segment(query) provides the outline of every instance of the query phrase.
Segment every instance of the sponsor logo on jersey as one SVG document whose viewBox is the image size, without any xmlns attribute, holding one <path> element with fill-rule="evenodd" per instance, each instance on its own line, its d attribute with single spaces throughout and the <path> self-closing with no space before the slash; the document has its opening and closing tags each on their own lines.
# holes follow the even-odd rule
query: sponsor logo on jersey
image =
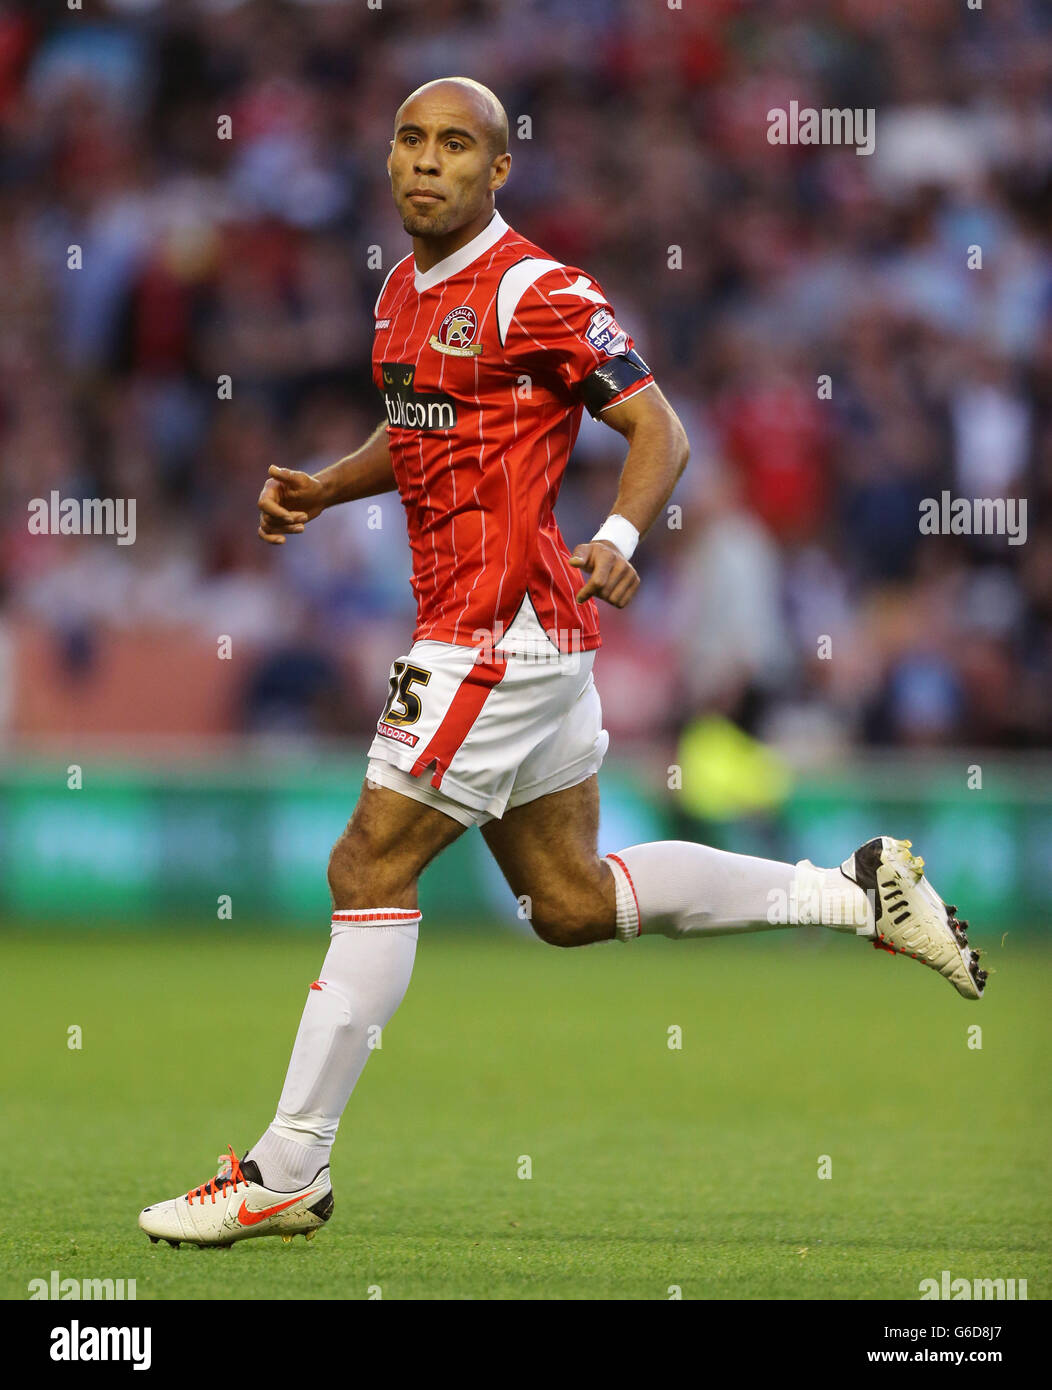
<svg viewBox="0 0 1052 1390">
<path fill-rule="evenodd" d="M 418 743 L 418 736 L 404 729 L 394 727 L 380 720 L 377 725 L 377 731 L 380 736 L 389 738 L 412 747 Z"/>
<path fill-rule="evenodd" d="M 374 325 L 374 331 L 380 331 L 390 328 L 391 322 L 390 318 L 385 318 L 381 319 L 376 319 Z"/>
<path fill-rule="evenodd" d="M 610 356 L 619 356 L 627 351 L 627 335 L 621 328 L 611 312 L 605 309 L 600 309 L 592 317 L 585 335 L 586 340 L 596 351 L 603 352 Z"/>
<path fill-rule="evenodd" d="M 415 391 L 413 384 L 416 368 L 414 364 L 384 362 L 382 366 L 383 394 L 389 425 L 399 428 L 413 429 L 425 432 L 438 432 L 453 429 L 457 422 L 456 405 L 452 397 L 440 392 L 428 393 Z"/>
<path fill-rule="evenodd" d="M 432 335 L 429 341 L 432 348 L 444 354 L 458 356 L 476 356 L 482 353 L 482 345 L 473 341 L 478 329 L 478 323 L 476 313 L 470 306 L 461 305 L 451 311 L 444 318 L 437 335 Z"/>
</svg>

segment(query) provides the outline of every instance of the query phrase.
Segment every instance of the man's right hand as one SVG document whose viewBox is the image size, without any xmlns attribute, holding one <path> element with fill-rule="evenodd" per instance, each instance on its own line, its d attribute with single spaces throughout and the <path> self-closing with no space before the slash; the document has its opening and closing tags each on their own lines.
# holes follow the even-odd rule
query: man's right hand
<svg viewBox="0 0 1052 1390">
<path fill-rule="evenodd" d="M 259 496 L 258 504 L 260 519 L 258 534 L 265 541 L 272 544 L 284 544 L 286 535 L 302 532 L 307 522 L 315 518 L 325 507 L 325 487 L 318 479 L 302 471 L 287 469 L 273 465 L 268 469 L 269 476 Z"/>
</svg>

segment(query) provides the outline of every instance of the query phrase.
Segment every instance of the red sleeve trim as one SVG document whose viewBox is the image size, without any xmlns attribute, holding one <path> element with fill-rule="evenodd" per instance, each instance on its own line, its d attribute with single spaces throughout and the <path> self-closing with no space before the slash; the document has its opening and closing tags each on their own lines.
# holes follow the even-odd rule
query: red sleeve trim
<svg viewBox="0 0 1052 1390">
<path fill-rule="evenodd" d="M 612 407 L 625 401 L 656 383 L 652 374 L 647 378 L 640 381 L 627 388 L 616 397 L 605 405 L 599 412 L 600 416 Z"/>
</svg>

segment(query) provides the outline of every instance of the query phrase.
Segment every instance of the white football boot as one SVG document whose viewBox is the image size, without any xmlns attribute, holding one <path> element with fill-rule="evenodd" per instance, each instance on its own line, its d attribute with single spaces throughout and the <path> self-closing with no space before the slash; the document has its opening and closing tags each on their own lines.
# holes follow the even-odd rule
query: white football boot
<svg viewBox="0 0 1052 1390">
<path fill-rule="evenodd" d="M 841 872 L 865 891 L 873 919 L 857 933 L 873 941 L 874 947 L 896 954 L 905 954 L 940 972 L 966 999 L 977 1000 L 982 997 L 988 974 L 978 966 L 980 950 L 969 947 L 966 932 L 968 921 L 957 921 L 955 905 L 945 905 L 923 873 L 924 860 L 911 854 L 911 841 L 882 836 L 869 841 L 842 863 Z"/>
<path fill-rule="evenodd" d="M 263 1185 L 261 1174 L 254 1160 L 239 1161 L 231 1148 L 218 1160 L 219 1170 L 215 1178 L 184 1195 L 144 1208 L 139 1217 L 139 1225 L 155 1244 L 162 1238 L 176 1248 L 182 1241 L 200 1246 L 228 1246 L 241 1239 L 279 1234 L 286 1243 L 301 1232 L 309 1241 L 331 1215 L 334 1205 L 328 1167 L 322 1168 L 309 1185 L 296 1191 L 274 1191 Z"/>
</svg>

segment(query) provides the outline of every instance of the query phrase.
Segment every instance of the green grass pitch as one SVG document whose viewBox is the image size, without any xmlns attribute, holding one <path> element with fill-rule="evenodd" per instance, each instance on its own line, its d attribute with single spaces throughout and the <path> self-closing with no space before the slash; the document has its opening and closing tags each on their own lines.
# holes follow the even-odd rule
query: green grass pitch
<svg viewBox="0 0 1052 1390">
<path fill-rule="evenodd" d="M 335 1217 L 312 1243 L 251 1240 L 224 1251 L 150 1245 L 135 1224 L 140 1207 L 207 1180 L 228 1141 L 242 1154 L 272 1115 L 303 1000 L 326 949 L 326 931 L 257 938 L 244 926 L 208 937 L 168 930 L 149 936 L 7 934 L 2 943 L 4 967 L 0 1296 L 25 1300 L 30 1278 L 135 1278 L 138 1299 L 366 1299 L 378 1285 L 383 1298 L 620 1299 L 750 1299 L 916 1299 L 921 1278 L 1026 1277 L 1030 1299 L 1049 1297 L 1048 983 L 1052 952 L 1017 934 L 983 942 L 993 969 L 986 1001 L 971 1006 L 929 971 L 846 938 L 813 931 L 701 943 L 652 941 L 559 951 L 496 929 L 488 936 L 444 934 L 425 923 L 412 986 L 347 1108 L 334 1158 Z M 982 1025 L 982 1049 L 968 1048 L 970 1024 Z M 70 1026 L 83 1029 L 81 1050 L 67 1047 Z M 682 1049 L 668 1047 L 671 1027 L 682 1028 Z M 818 1178 L 821 1156 L 831 1160 L 831 1177 Z"/>
</svg>

